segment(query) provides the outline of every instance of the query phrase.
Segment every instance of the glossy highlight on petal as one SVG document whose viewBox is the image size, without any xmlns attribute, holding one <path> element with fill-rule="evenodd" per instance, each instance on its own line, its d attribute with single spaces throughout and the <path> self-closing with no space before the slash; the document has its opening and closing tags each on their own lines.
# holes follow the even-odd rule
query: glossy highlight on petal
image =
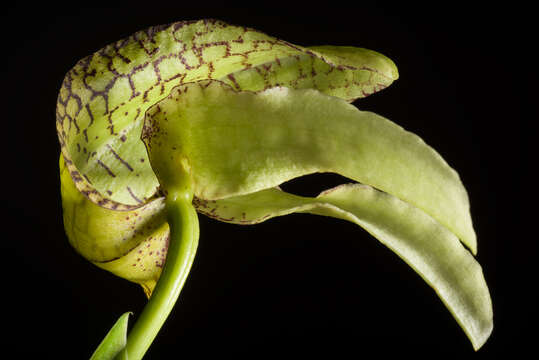
<svg viewBox="0 0 539 360">
<path fill-rule="evenodd" d="M 493 329 L 492 301 L 481 268 L 473 256 L 478 251 L 468 196 L 457 172 L 421 138 L 380 115 L 357 109 L 351 102 L 384 89 L 400 77 L 394 61 L 377 52 L 359 47 L 323 45 L 304 47 L 280 40 L 256 30 L 211 19 L 178 22 L 151 27 L 107 46 L 80 61 L 66 74 L 57 99 L 56 126 L 61 149 L 60 172 L 64 227 L 69 241 L 78 253 L 100 268 L 140 285 L 150 300 L 126 339 L 128 314 L 122 315 L 93 355 L 97 359 L 141 359 L 170 313 L 189 274 L 197 249 L 199 233 L 197 212 L 227 223 L 249 225 L 296 212 L 341 219 L 357 224 L 400 257 L 432 287 L 477 350 L 485 343 Z M 318 172 L 338 173 L 351 181 L 310 198 L 281 192 L 279 185 L 294 178 Z"/>
<path fill-rule="evenodd" d="M 212 201 L 197 201 L 198 211 L 217 220 L 241 225 L 256 224 L 275 217 L 296 213 L 307 213 L 341 219 L 357 224 L 395 253 L 419 274 L 435 291 L 467 335 L 475 349 L 479 349 L 489 337 L 493 327 L 492 306 L 489 291 L 480 266 L 467 249 L 461 244 L 456 236 L 426 213 L 404 201 L 366 185 L 350 183 L 323 192 L 315 198 L 303 197 L 284 192 L 277 188 L 272 188 L 249 194 Z"/>
<path fill-rule="evenodd" d="M 216 19 L 175 23 L 153 27 L 116 42 L 81 60 L 66 75 L 58 97 L 56 115 L 57 130 L 63 156 L 78 189 L 95 203 L 113 210 L 130 210 L 141 206 L 155 197 L 159 185 L 148 161 L 146 150 L 139 137 L 146 110 L 168 95 L 173 87 L 189 82 L 207 79 L 218 79 L 238 89 L 257 91 L 277 86 L 287 86 L 295 88 L 311 88 L 352 101 L 388 87 L 394 79 L 386 70 L 390 60 L 374 51 L 359 50 L 351 54 L 345 65 L 330 59 L 324 54 L 271 37 L 256 30 L 227 24 Z"/>
<path fill-rule="evenodd" d="M 152 152 L 151 164 L 168 163 L 173 158 L 186 158 L 190 162 L 195 196 L 205 200 L 216 200 L 251 193 L 276 186 L 293 178 L 316 172 L 334 172 L 392 194 L 423 210 L 456 234 L 464 243 L 475 251 L 476 239 L 469 212 L 468 196 L 456 172 L 443 160 L 441 156 L 418 137 L 390 121 L 371 112 L 361 111 L 343 100 L 309 89 L 272 88 L 261 92 L 237 91 L 230 86 L 215 80 L 208 80 L 183 85 L 174 89 L 169 96 L 147 111 L 142 137 Z"/>
</svg>

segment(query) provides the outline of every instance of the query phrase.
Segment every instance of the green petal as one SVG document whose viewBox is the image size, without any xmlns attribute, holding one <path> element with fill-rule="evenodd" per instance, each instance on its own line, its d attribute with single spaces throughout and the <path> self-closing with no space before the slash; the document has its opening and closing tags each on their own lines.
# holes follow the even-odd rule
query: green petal
<svg viewBox="0 0 539 360">
<path fill-rule="evenodd" d="M 140 284 L 149 298 L 160 276 L 167 252 L 169 235 L 169 226 L 166 219 L 164 198 L 158 198 L 140 208 L 129 211 L 116 211 L 107 209 L 95 204 L 78 191 L 66 167 L 62 156 L 60 156 L 60 172 L 62 199 L 64 227 L 70 243 L 77 252 L 97 266 L 125 279 Z"/>
<path fill-rule="evenodd" d="M 285 88 L 275 88 L 257 93 L 236 91 L 227 85 L 216 81 L 205 81 L 178 86 L 167 98 L 148 110 L 143 135 L 152 157 L 151 162 L 158 169 L 170 169 L 169 163 L 189 163 L 196 198 L 213 200 L 246 194 L 273 187 L 293 178 L 315 172 L 334 172 L 389 193 L 424 211 L 453 232 L 475 253 L 476 240 L 469 212 L 468 197 L 457 173 L 431 148 L 418 137 L 379 115 L 358 110 L 343 100 L 312 90 L 296 90 Z M 174 171 L 166 174 L 158 174 L 163 181 L 174 181 Z"/>
<path fill-rule="evenodd" d="M 282 41 L 252 29 L 231 25 L 215 20 L 200 20 L 152 27 L 116 42 L 81 60 L 67 73 L 59 93 L 56 113 L 58 134 L 63 155 L 70 173 L 79 191 L 100 206 L 115 210 L 128 210 L 138 207 L 155 197 L 159 184 L 148 162 L 147 152 L 139 138 L 145 111 L 168 94 L 173 87 L 183 83 L 205 79 L 219 79 L 239 89 L 258 91 L 275 85 L 284 85 L 297 88 L 311 88 L 350 100 L 364 96 L 387 87 L 394 79 L 393 63 L 382 55 L 369 51 L 345 51 L 343 56 L 350 56 L 344 63 L 325 49 L 320 49 L 321 53 Z"/>
<path fill-rule="evenodd" d="M 120 351 L 126 346 L 127 340 L 127 334 L 128 320 L 130 313 L 126 312 L 120 317 L 107 334 L 103 340 L 93 354 L 89 360 L 113 360 Z"/>
<path fill-rule="evenodd" d="M 366 86 L 362 86 L 360 90 L 363 96 L 367 96 L 390 85 L 393 81 L 398 79 L 399 76 L 397 68 L 393 61 L 380 53 L 367 49 L 348 46 L 332 46 L 327 45 L 323 46 L 312 46 L 308 48 L 324 57 L 327 60 L 337 65 L 337 67 L 346 68 L 364 69 L 369 75 L 371 87 Z M 364 83 L 362 76 L 366 76 L 359 71 L 345 73 L 351 78 L 349 83 Z M 324 92 L 327 94 L 345 99 L 353 100 L 354 96 L 349 97 L 343 94 L 341 89 L 336 89 L 333 91 Z M 355 89 L 354 94 L 359 89 Z"/>
<path fill-rule="evenodd" d="M 314 199 L 292 195 L 273 188 L 251 194 L 214 201 L 197 201 L 198 211 L 223 221 L 239 224 L 251 224 L 260 222 L 273 217 L 297 212 L 301 212 L 334 217 L 350 221 L 362 227 L 394 252 L 416 271 L 435 291 L 467 335 L 476 350 L 482 346 L 489 336 L 493 327 L 492 305 L 488 289 L 480 266 L 469 252 L 462 246 L 457 237 L 424 212 L 393 196 L 379 191 L 366 185 L 348 184 L 324 192 Z"/>
</svg>

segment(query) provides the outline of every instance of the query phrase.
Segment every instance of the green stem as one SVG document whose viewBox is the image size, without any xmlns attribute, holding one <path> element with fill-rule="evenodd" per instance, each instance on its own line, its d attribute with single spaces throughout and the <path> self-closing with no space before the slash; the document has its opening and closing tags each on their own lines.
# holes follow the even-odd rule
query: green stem
<svg viewBox="0 0 539 360">
<path fill-rule="evenodd" d="M 166 261 L 162 273 L 149 301 L 129 334 L 126 346 L 117 358 L 124 360 L 137 360 L 142 358 L 150 346 L 172 309 L 184 284 L 194 259 L 198 242 L 199 233 L 198 218 L 192 203 L 192 194 L 183 190 L 182 192 L 171 193 L 167 196 L 166 205 L 168 221 L 170 228 L 170 238 Z"/>
</svg>

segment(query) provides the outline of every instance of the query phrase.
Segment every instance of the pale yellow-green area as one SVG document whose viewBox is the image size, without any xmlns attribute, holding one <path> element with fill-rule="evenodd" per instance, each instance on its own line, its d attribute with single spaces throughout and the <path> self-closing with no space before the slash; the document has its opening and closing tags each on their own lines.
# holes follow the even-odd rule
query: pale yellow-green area
<svg viewBox="0 0 539 360">
<path fill-rule="evenodd" d="M 149 297 L 158 279 L 165 260 L 168 244 L 169 228 L 164 210 L 164 198 L 159 198 L 138 209 L 131 211 L 114 211 L 99 206 L 93 203 L 77 190 L 61 155 L 60 158 L 60 172 L 64 227 L 70 243 L 78 253 L 99 267 L 109 271 L 116 275 L 141 285 Z"/>
<path fill-rule="evenodd" d="M 251 224 L 294 212 L 305 212 L 348 220 L 361 226 L 408 263 L 435 291 L 467 335 L 476 350 L 481 347 L 492 331 L 492 306 L 488 289 L 480 266 L 461 241 L 475 251 L 476 239 L 470 216 L 468 198 L 457 173 L 444 161 L 442 157 L 418 137 L 379 115 L 359 110 L 344 100 L 309 89 L 295 89 L 276 87 L 260 92 L 238 91 L 220 81 L 208 80 L 176 87 L 169 96 L 147 111 L 142 138 L 147 146 L 152 166 L 164 189 L 176 183 L 178 174 L 190 173 L 197 210 L 219 220 L 239 224 Z M 290 179 L 314 172 L 336 172 L 362 184 L 353 184 L 330 190 L 313 199 L 286 194 L 274 187 Z"/>
<path fill-rule="evenodd" d="M 297 211 L 343 219 L 358 224 L 408 263 L 436 292 L 478 350 L 492 332 L 492 303 L 481 269 L 472 255 L 478 250 L 467 195 L 456 171 L 434 150 L 415 135 L 379 115 L 359 110 L 348 103 L 383 89 L 399 77 L 396 66 L 390 59 L 374 51 L 355 47 L 318 46 L 300 47 L 248 28 L 233 26 L 213 19 L 176 23 L 149 28 L 108 46 L 80 61 L 67 73 L 58 96 L 56 119 L 61 149 L 60 164 L 64 226 L 70 242 L 79 253 L 99 267 L 141 285 L 149 297 L 160 276 L 168 248 L 170 228 L 165 213 L 165 197 L 189 193 L 187 204 L 193 213 L 194 221 L 170 223 L 187 225 L 198 236 L 198 224 L 190 203 L 201 213 L 222 221 L 240 224 L 252 224 Z M 276 186 L 292 178 L 316 172 L 336 172 L 356 182 L 327 191 L 314 198 L 299 197 L 279 191 Z M 184 282 L 195 251 L 190 249 L 189 265 L 181 275 Z"/>
<path fill-rule="evenodd" d="M 159 184 L 149 164 L 144 146 L 140 140 L 141 127 L 145 111 L 170 93 L 171 89 L 179 84 L 206 79 L 219 79 L 239 89 L 257 91 L 277 85 L 299 88 L 313 88 L 325 93 L 351 100 L 362 97 L 389 86 L 397 77 L 396 67 L 391 60 L 373 51 L 357 48 L 347 48 L 346 62 L 321 48 L 321 52 L 287 43 L 252 29 L 230 25 L 216 20 L 199 21 L 175 23 L 138 32 L 128 38 L 109 45 L 79 62 L 67 74 L 60 90 L 57 106 L 57 128 L 64 156 L 71 173 L 78 174 L 77 188 L 94 202 L 111 209 L 127 209 L 139 206 L 155 196 Z"/>
<path fill-rule="evenodd" d="M 162 169 L 174 168 L 170 163 L 184 157 L 190 166 L 195 196 L 200 199 L 213 200 L 251 193 L 276 186 L 293 178 L 315 172 L 334 172 L 389 193 L 421 209 L 452 231 L 475 252 L 476 239 L 470 216 L 468 197 L 457 173 L 444 161 L 442 157 L 418 137 L 390 121 L 371 112 L 361 111 L 343 100 L 309 89 L 272 88 L 260 93 L 240 92 L 221 82 L 211 80 L 179 86 L 170 95 L 148 111 L 144 128 L 143 139 L 150 149 L 152 166 L 157 173 Z M 172 177 L 173 174 L 161 174 L 160 178 Z"/>
<path fill-rule="evenodd" d="M 198 211 L 218 220 L 238 224 L 254 224 L 276 217 L 298 212 L 334 217 L 352 222 L 362 227 L 395 253 L 420 275 L 435 291 L 467 335 L 475 348 L 480 348 L 488 338 L 493 328 L 492 306 L 488 289 L 480 266 L 467 249 L 461 244 L 456 236 L 424 212 L 397 198 L 366 185 L 356 184 L 346 184 L 324 192 L 315 198 L 302 197 L 286 193 L 276 188 L 268 189 L 253 193 L 214 201 L 197 201 Z"/>
</svg>

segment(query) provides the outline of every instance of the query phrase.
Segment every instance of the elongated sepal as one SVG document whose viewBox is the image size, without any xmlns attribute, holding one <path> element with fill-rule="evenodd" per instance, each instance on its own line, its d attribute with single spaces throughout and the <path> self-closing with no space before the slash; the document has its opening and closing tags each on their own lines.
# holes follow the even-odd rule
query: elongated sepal
<svg viewBox="0 0 539 360">
<path fill-rule="evenodd" d="M 471 221 L 467 194 L 456 172 L 431 148 L 418 137 L 377 114 L 360 111 L 345 101 L 316 91 L 275 88 L 260 92 L 239 92 L 219 81 L 200 81 L 175 88 L 172 94 L 147 111 L 142 138 L 148 147 L 151 161 L 158 175 L 173 179 L 175 172 L 183 173 L 184 164 L 189 164 L 190 177 L 199 210 L 219 220 L 246 224 L 295 211 L 302 211 L 346 219 L 363 227 L 402 258 L 432 286 L 468 336 L 475 348 L 479 348 L 490 334 L 492 327 L 492 310 L 489 293 L 479 265 L 460 241 L 476 251 L 475 234 Z M 345 186 L 320 195 L 318 199 L 295 199 L 285 196 L 274 187 L 289 179 L 314 172 L 336 172 L 365 185 Z"/>
<path fill-rule="evenodd" d="M 343 100 L 309 89 L 274 88 L 261 92 L 237 91 L 222 82 L 209 80 L 179 86 L 158 104 L 147 111 L 142 137 L 151 152 L 151 162 L 159 168 L 168 169 L 164 164 L 183 159 L 189 162 L 195 196 L 200 199 L 213 200 L 251 193 L 276 186 L 293 178 L 315 172 L 335 172 L 361 183 L 367 184 L 391 194 L 421 209 L 452 231 L 475 253 L 476 239 L 471 220 L 467 193 L 457 174 L 438 153 L 417 136 L 377 114 L 360 110 Z"/>
<path fill-rule="evenodd" d="M 482 346 L 492 331 L 492 303 L 481 269 L 472 255 L 478 251 L 466 191 L 458 175 L 441 156 L 418 137 L 381 116 L 356 109 L 349 102 L 383 89 L 399 77 L 393 61 L 374 51 L 352 47 L 316 46 L 305 48 L 282 41 L 252 29 L 229 25 L 212 19 L 156 26 L 113 44 L 80 61 L 66 76 L 57 100 L 57 130 L 62 152 L 60 165 L 65 228 L 70 242 L 80 254 L 100 267 L 142 285 L 150 301 L 126 343 L 127 314 L 121 317 L 91 358 L 108 359 L 119 351 L 125 360 L 129 354 L 141 359 L 168 315 L 184 283 L 192 263 L 199 235 L 195 209 L 219 220 L 241 224 L 253 224 L 275 216 L 301 211 L 355 222 L 402 258 L 432 287 L 466 333 L 476 350 Z M 313 199 L 282 193 L 277 186 L 289 179 L 316 172 L 336 172 L 356 182 L 326 191 Z"/>
<path fill-rule="evenodd" d="M 367 185 L 347 184 L 325 191 L 315 198 L 302 197 L 286 193 L 276 188 L 264 190 L 251 194 L 213 201 L 197 201 L 199 211 L 218 220 L 238 224 L 255 224 L 277 216 L 298 212 L 334 217 L 352 222 L 362 227 L 395 253 L 417 272 L 435 291 L 469 338 L 474 348 L 479 349 L 489 337 L 493 327 L 493 316 L 490 295 L 480 266 L 471 254 L 459 241 L 455 235 L 423 211 L 389 194 L 377 190 Z"/>
</svg>

